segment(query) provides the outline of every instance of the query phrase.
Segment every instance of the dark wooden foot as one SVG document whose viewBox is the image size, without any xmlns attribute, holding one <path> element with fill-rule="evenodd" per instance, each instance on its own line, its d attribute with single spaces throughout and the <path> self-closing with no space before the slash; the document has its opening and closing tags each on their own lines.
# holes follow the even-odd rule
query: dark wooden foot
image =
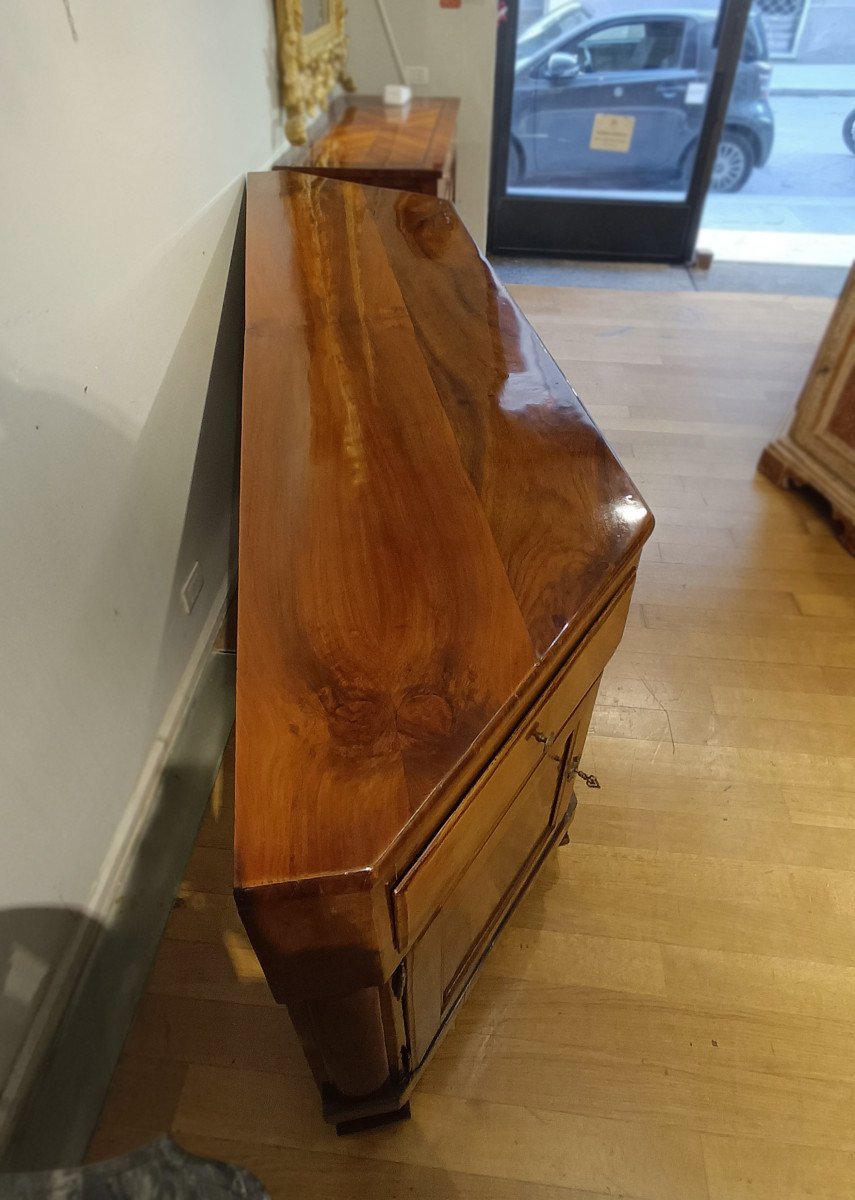
<svg viewBox="0 0 855 1200">
<path fill-rule="evenodd" d="M 570 835 L 568 829 L 564 834 L 559 843 L 559 846 L 564 846 L 570 843 Z"/>
<path fill-rule="evenodd" d="M 777 450 L 774 443 L 770 443 L 763 451 L 757 466 L 757 470 L 777 486 L 785 489 L 791 486 L 794 481 L 791 470 Z"/>
<path fill-rule="evenodd" d="M 399 1109 L 384 1113 L 376 1114 L 337 1123 L 336 1131 L 339 1136 L 345 1136 L 378 1128 L 387 1125 L 410 1119 L 411 1111 L 409 1101 Z"/>
<path fill-rule="evenodd" d="M 824 491 L 820 481 L 806 482 L 788 462 L 785 449 L 779 449 L 778 443 L 772 442 L 765 448 L 758 463 L 758 471 L 782 488 L 797 488 L 815 498 L 830 519 L 833 531 L 845 549 L 851 554 L 855 555 L 855 516 L 848 512 L 843 512 L 835 503 L 833 498 Z M 782 448 L 787 444 L 783 441 Z"/>
</svg>

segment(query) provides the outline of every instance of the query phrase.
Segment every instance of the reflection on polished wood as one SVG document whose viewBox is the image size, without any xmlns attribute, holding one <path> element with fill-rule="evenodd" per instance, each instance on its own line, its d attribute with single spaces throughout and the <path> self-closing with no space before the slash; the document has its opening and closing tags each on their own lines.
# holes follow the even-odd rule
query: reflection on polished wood
<svg viewBox="0 0 855 1200">
<path fill-rule="evenodd" d="M 833 306 L 819 299 L 626 292 L 519 287 L 513 294 L 574 382 L 657 513 L 657 529 L 642 558 L 627 634 L 604 676 L 582 765 L 600 777 L 601 791 L 581 790 L 571 846 L 554 855 L 514 917 L 418 1087 L 409 1124 L 343 1140 L 317 1118 L 312 1081 L 286 1014 L 273 1003 L 231 900 L 231 772 L 228 758 L 92 1148 L 95 1157 L 125 1150 L 168 1128 L 187 1148 L 244 1163 L 260 1175 L 276 1200 L 396 1197 L 430 1200 L 597 1200 L 620 1195 L 648 1200 L 849 1200 L 852 1194 L 855 1012 L 855 755 L 838 740 L 852 729 L 855 573 L 821 512 L 755 475 L 757 456 L 795 400 Z M 839 620 L 837 638 L 813 625 L 816 617 Z M 665 610 L 678 619 L 656 630 Z"/>
<path fill-rule="evenodd" d="M 460 100 L 453 98 L 417 98 L 402 106 L 388 106 L 375 96 L 341 96 L 334 101 L 323 127 L 305 147 L 290 147 L 276 168 L 293 168 L 328 177 L 370 185 L 417 192 L 454 200 L 456 173 L 456 127 Z"/>
<path fill-rule="evenodd" d="M 451 206 L 432 197 L 360 187 L 292 172 L 250 176 L 247 217 L 247 325 L 242 443 L 235 870 L 238 904 L 275 997 L 291 1007 L 330 1111 L 397 1108 L 498 927 L 570 814 L 573 765 L 580 755 L 598 679 L 622 635 L 634 568 L 653 523 L 636 490 L 541 342 L 487 267 Z M 455 913 L 454 951 L 447 914 Z"/>
</svg>

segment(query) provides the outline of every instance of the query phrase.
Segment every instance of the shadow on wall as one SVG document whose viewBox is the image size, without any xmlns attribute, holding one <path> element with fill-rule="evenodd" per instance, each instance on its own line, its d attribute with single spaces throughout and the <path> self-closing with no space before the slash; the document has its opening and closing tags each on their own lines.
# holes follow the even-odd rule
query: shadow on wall
<svg viewBox="0 0 855 1200">
<path fill-rule="evenodd" d="M 54 978 L 53 965 L 66 952 L 72 956 L 85 956 L 95 943 L 100 926 L 82 912 L 60 907 L 34 906 L 0 910 L 0 1080 L 3 1084 L 0 1103 L 0 1149 L 7 1132 L 13 1106 L 22 1083 L 17 1074 L 23 1067 L 22 1059 L 31 1057 L 31 1047 L 23 1047 L 27 1038 L 36 1040 L 40 1037 L 33 1017 L 45 1000 Z"/>
<path fill-rule="evenodd" d="M 240 428 L 245 310 L 245 235 L 246 199 L 244 190 L 234 233 L 227 229 L 213 257 L 230 254 L 219 323 L 201 419 L 171 588 L 168 620 L 163 629 L 155 680 L 168 678 L 170 664 L 174 662 L 176 640 L 168 621 L 182 623 L 181 590 L 202 547 L 211 546 L 214 554 L 201 564 L 210 588 L 225 574 L 233 586 L 237 576 L 238 498 Z M 196 307 L 177 347 L 152 416 L 162 410 L 166 415 L 175 389 L 172 379 L 182 380 L 184 362 L 192 363 L 197 352 L 198 335 L 193 326 L 196 313 L 204 329 L 204 316 L 220 292 L 210 297 L 205 294 L 210 285 L 208 273 Z M 153 725 L 162 717 L 162 706 L 153 692 L 150 719 Z M 192 636 L 184 638 L 184 649 L 189 654 L 192 649 Z M 159 439 L 156 427 L 149 435 L 149 421 L 144 435 Z M 164 405 L 159 404 L 161 394 L 167 399 Z M 212 515 L 219 525 L 211 527 Z"/>
<path fill-rule="evenodd" d="M 46 1052 L 32 1056 L 37 1072 L 29 1081 L 17 1114 L 12 1114 L 11 1130 L 0 1130 L 0 1150 L 4 1132 L 11 1137 L 0 1170 L 38 1170 L 79 1164 L 84 1155 L 166 924 L 210 794 L 233 718 L 233 705 L 223 701 L 234 694 L 234 655 L 214 654 L 197 700 L 161 779 L 154 808 L 137 847 L 137 854 L 108 927 L 81 912 L 57 908 L 25 908 L 0 911 L 0 1047 L 19 1047 L 50 984 L 51 954 L 57 946 L 67 946 L 76 960 L 71 965 L 78 984 L 68 997 L 60 1027 Z"/>
</svg>

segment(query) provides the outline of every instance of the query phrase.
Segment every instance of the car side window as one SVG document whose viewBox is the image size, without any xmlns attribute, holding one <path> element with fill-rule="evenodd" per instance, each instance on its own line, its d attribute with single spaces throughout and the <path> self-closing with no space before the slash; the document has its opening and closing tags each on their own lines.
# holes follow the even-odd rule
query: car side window
<svg viewBox="0 0 855 1200">
<path fill-rule="evenodd" d="M 683 21 L 665 19 L 651 19 L 607 25 L 579 41 L 575 48 L 580 58 L 583 72 L 602 73 L 664 69 L 680 66 L 684 29 Z"/>
<path fill-rule="evenodd" d="M 747 63 L 753 63 L 758 61 L 761 56 L 756 36 L 754 31 L 750 25 L 746 29 L 746 31 L 741 51 L 741 61 Z"/>
</svg>

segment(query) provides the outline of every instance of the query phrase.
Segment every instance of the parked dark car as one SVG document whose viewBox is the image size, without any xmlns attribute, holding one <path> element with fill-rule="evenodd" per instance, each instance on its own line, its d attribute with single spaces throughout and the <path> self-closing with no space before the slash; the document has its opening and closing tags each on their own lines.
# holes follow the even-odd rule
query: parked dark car
<svg viewBox="0 0 855 1200">
<path fill-rule="evenodd" d="M 715 59 L 712 43 L 717 13 L 689 10 L 623 13 L 592 19 L 582 4 L 572 3 L 555 12 L 555 34 L 551 37 L 549 17 L 521 37 L 517 46 L 509 173 L 510 186 L 580 185 L 589 188 L 636 189 L 683 186 L 690 176 Z M 751 13 L 711 181 L 714 191 L 733 192 L 743 187 L 754 168 L 764 166 L 771 152 L 775 127 L 768 99 L 771 70 L 761 17 Z M 631 122 L 613 122 L 613 140 L 609 142 L 609 117 L 633 118 Z M 595 123 L 606 135 L 592 137 Z"/>
</svg>

